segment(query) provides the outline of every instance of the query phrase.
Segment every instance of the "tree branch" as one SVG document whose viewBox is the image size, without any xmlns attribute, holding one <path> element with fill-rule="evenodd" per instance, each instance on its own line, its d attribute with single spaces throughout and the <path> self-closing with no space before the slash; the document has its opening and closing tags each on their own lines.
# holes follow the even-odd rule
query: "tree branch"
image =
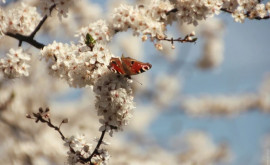
<svg viewBox="0 0 270 165">
<path fill-rule="evenodd" d="M 257 16 L 253 18 L 250 17 L 250 12 L 248 12 L 244 14 L 247 18 L 252 19 L 260 20 L 265 19 L 269 19 L 270 18 L 269 14 L 268 16 L 261 17 L 263 18 Z M 226 13 L 228 13 L 232 14 L 234 12 L 229 10 L 226 8 L 221 8 L 220 10 Z"/>
<path fill-rule="evenodd" d="M 42 49 L 45 45 L 39 42 L 28 36 L 22 35 L 18 33 L 15 34 L 8 32 L 7 31 L 6 35 L 14 38 L 18 40 L 19 40 L 19 45 L 20 47 L 22 42 L 26 42 L 35 47 L 39 49 Z"/>
<path fill-rule="evenodd" d="M 8 36 L 15 38 L 15 39 L 19 40 L 19 46 L 23 45 L 22 44 L 22 42 L 26 42 L 35 47 L 39 49 L 42 49 L 45 45 L 35 40 L 34 38 L 36 34 L 40 29 L 47 19 L 48 17 L 48 15 L 46 14 L 39 23 L 32 33 L 29 35 L 28 36 L 17 33 L 15 34 L 10 32 L 4 33 Z M 56 6 L 55 4 L 51 6 L 49 10 L 50 10 L 50 14 L 52 11 Z"/>
<path fill-rule="evenodd" d="M 98 152 L 100 145 L 101 145 L 106 132 L 106 130 L 105 130 L 103 131 L 102 131 L 101 135 L 97 144 L 94 151 L 93 152 L 87 160 L 89 160 L 91 165 L 95 165 L 91 163 L 91 161 L 92 157 L 96 154 L 98 154 Z"/>
<path fill-rule="evenodd" d="M 265 19 L 269 19 L 270 17 L 270 15 L 269 15 L 267 16 L 266 16 L 262 18 L 257 16 L 253 18 L 252 19 L 260 20 Z M 226 13 L 228 13 L 232 14 L 234 12 L 232 11 L 231 11 L 226 8 L 221 8 L 220 10 Z M 166 15 L 169 15 L 171 13 L 175 13 L 179 11 L 177 10 L 179 9 L 175 8 L 171 10 L 166 13 Z M 250 12 L 248 12 L 244 14 L 245 16 L 251 19 L 251 18 L 250 17 Z M 260 4 L 260 1 L 259 2 Z"/>
<path fill-rule="evenodd" d="M 66 138 L 63 134 L 60 129 L 61 124 L 62 124 L 64 120 L 67 120 L 65 119 L 63 120 L 59 126 L 59 127 L 58 127 L 53 124 L 52 123 L 50 118 L 49 117 L 49 108 L 46 108 L 46 109 L 44 112 L 42 108 L 40 108 L 38 113 L 33 113 L 34 118 L 30 115 L 27 114 L 26 117 L 30 119 L 35 119 L 35 121 L 36 123 L 40 121 L 40 122 L 45 123 L 50 127 L 55 129 L 60 135 L 62 140 L 66 141 L 65 140 Z"/>
<path fill-rule="evenodd" d="M 40 122 L 45 123 L 50 127 L 57 131 L 60 135 L 62 140 L 66 142 L 66 138 L 62 132 L 60 128 L 63 123 L 67 123 L 68 121 L 68 119 L 63 119 L 59 126 L 54 125 L 51 121 L 49 113 L 49 108 L 46 108 L 46 110 L 44 110 L 41 108 L 39 108 L 39 112 L 37 113 L 33 113 L 33 116 L 32 116 L 28 114 L 25 116 L 30 119 L 34 119 L 36 123 L 40 121 Z M 84 158 L 83 155 L 77 153 L 71 146 L 71 144 L 72 142 L 69 143 L 69 148 L 70 152 L 77 155 L 78 157 L 78 161 L 83 164 L 90 163 L 90 165 L 94 165 L 95 164 L 91 163 L 91 160 L 94 156 L 99 154 L 99 152 L 98 151 L 103 141 L 106 131 L 105 129 L 104 131 L 102 131 L 101 135 L 97 144 L 94 150 L 91 155 L 87 158 Z"/>
<path fill-rule="evenodd" d="M 175 8 L 171 10 L 166 13 L 166 15 L 169 15 L 171 13 L 175 13 L 179 11 L 177 10 L 179 9 Z"/>
<path fill-rule="evenodd" d="M 35 29 L 29 36 L 30 38 L 34 38 L 35 34 L 39 31 L 41 27 L 47 19 L 48 17 L 47 13 L 39 23 Z M 50 14 L 52 11 L 56 6 L 55 4 L 51 6 L 49 10 L 50 10 Z"/>
<path fill-rule="evenodd" d="M 173 45 L 173 42 L 179 42 L 183 43 L 190 42 L 190 43 L 198 41 L 197 40 L 197 38 L 191 38 L 191 36 L 189 35 L 185 36 L 187 37 L 182 38 L 180 37 L 176 39 L 172 38 L 167 38 L 157 39 L 159 40 L 170 41 Z"/>
</svg>

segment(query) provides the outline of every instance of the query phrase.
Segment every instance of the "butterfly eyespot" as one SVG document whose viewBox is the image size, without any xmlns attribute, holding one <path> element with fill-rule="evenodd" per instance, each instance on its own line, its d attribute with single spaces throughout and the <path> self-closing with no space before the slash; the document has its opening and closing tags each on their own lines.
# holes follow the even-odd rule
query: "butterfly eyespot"
<svg viewBox="0 0 270 165">
<path fill-rule="evenodd" d="M 112 64 L 116 64 L 117 65 L 116 61 L 111 60 L 113 61 L 111 61 Z"/>
<path fill-rule="evenodd" d="M 148 66 L 144 66 L 143 65 L 142 70 L 146 71 L 150 69 L 150 67 Z"/>
<path fill-rule="evenodd" d="M 110 68 L 111 71 L 115 73 L 117 73 L 117 72 L 114 68 Z"/>
</svg>

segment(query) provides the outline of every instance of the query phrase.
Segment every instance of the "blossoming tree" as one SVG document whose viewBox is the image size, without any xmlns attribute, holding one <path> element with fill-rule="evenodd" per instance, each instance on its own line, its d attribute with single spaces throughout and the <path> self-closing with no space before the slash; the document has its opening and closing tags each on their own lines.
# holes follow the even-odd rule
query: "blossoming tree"
<svg viewBox="0 0 270 165">
<path fill-rule="evenodd" d="M 52 164 L 64 162 L 71 164 L 137 164 L 167 164 L 185 164 L 198 161 L 202 164 L 209 164 L 215 162 L 219 162 L 227 157 L 229 152 L 227 147 L 223 145 L 217 146 L 202 133 L 196 133 L 188 136 L 190 149 L 178 158 L 158 149 L 152 156 L 149 152 L 146 157 L 132 152 L 123 146 L 128 145 L 123 142 L 116 141 L 120 145 L 109 145 L 105 138 L 108 133 L 111 137 L 106 137 L 111 140 L 115 139 L 117 132 L 125 130 L 135 112 L 133 75 L 151 68 L 134 67 L 139 61 L 132 59 L 127 59 L 128 64 L 120 60 L 120 55 L 112 54 L 111 45 L 118 34 L 128 31 L 141 40 L 151 42 L 157 50 L 163 52 L 168 48 L 173 51 L 176 44 L 189 44 L 194 43 L 199 39 L 193 30 L 184 27 L 188 25 L 201 27 L 201 36 L 205 38 L 204 54 L 198 62 L 198 66 L 202 68 L 209 68 L 217 66 L 222 60 L 222 27 L 218 21 L 214 21 L 215 26 L 209 26 L 203 20 L 209 20 L 221 13 L 227 13 L 237 22 L 242 23 L 247 19 L 254 19 L 258 20 L 269 19 L 270 7 L 270 2 L 264 3 L 259 0 L 150 0 L 137 1 L 131 4 L 122 2 L 115 6 L 106 19 L 98 19 L 101 14 L 97 6 L 85 0 L 76 1 L 68 0 L 52 0 L 44 1 L 36 0 L 11 2 L 2 0 L 0 11 L 0 41 L 1 53 L 6 55 L 0 58 L 1 78 L 1 92 L 0 121 L 6 124 L 2 128 L 10 131 L 6 134 L 0 134 L 2 141 L 8 144 L 2 149 L 6 153 L 3 157 L 2 162 L 8 164 Z M 47 108 L 51 95 L 71 88 L 83 88 L 92 92 L 87 91 L 84 97 L 89 99 L 85 100 L 76 105 Z M 189 99 L 183 102 L 183 106 L 189 113 L 201 113 L 202 106 L 193 106 L 200 104 L 200 100 Z M 269 109 L 269 104 L 258 101 L 260 97 L 251 95 L 236 99 L 244 102 L 249 99 L 249 103 L 244 109 L 260 104 L 264 109 Z M 175 89 L 179 88 L 177 81 L 172 77 L 163 77 L 175 85 L 170 86 L 161 82 L 158 86 L 171 95 L 175 95 Z M 174 23 L 178 23 L 185 32 L 183 36 L 171 37 L 168 26 Z M 157 93 L 155 98 L 162 106 L 169 102 L 170 98 L 161 94 Z M 113 68 L 116 73 L 109 69 L 112 64 L 111 58 L 119 57 L 120 62 Z M 70 42 L 64 42 L 55 41 L 54 37 L 63 40 L 74 35 L 77 37 Z M 208 108 L 218 109 L 214 102 L 203 105 Z M 222 113 L 243 108 L 236 106 L 222 111 Z M 60 25 L 63 33 L 59 35 L 54 31 Z M 84 131 L 84 135 L 73 135 L 77 130 Z M 39 125 L 23 118 L 27 113 L 26 118 L 32 119 L 37 123 L 44 123 Z M 52 121 L 54 117 L 59 118 L 60 124 Z M 101 134 L 91 142 L 85 140 L 94 138 L 97 134 Z M 65 125 L 75 125 L 65 130 Z M 136 90 L 140 90 L 144 86 L 137 86 Z M 18 41 L 19 49 L 13 42 Z M 8 134 L 15 137 L 9 140 Z M 67 161 L 64 156 L 67 149 Z M 217 100 L 218 104 L 224 100 Z M 201 148 L 208 148 L 207 152 Z M 62 21 L 62 25 L 56 24 Z M 58 111 L 49 109 L 61 109 Z M 198 150 L 197 145 L 201 146 Z M 170 157 L 165 159 L 161 157 Z"/>
</svg>

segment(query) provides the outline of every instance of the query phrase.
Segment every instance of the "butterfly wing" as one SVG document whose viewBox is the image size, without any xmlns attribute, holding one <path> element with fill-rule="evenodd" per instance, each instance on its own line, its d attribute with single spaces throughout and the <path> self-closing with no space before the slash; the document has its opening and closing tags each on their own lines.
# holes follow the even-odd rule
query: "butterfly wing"
<svg viewBox="0 0 270 165">
<path fill-rule="evenodd" d="M 123 68 L 127 76 L 128 75 L 134 75 L 142 73 L 148 70 L 152 67 L 152 65 L 148 63 L 144 63 L 136 60 L 129 57 L 122 57 L 121 59 Z"/>
<path fill-rule="evenodd" d="M 124 75 L 126 75 L 125 71 L 124 71 L 122 63 L 120 59 L 118 58 L 111 58 L 110 63 L 108 68 L 113 72 L 116 73 Z"/>
</svg>

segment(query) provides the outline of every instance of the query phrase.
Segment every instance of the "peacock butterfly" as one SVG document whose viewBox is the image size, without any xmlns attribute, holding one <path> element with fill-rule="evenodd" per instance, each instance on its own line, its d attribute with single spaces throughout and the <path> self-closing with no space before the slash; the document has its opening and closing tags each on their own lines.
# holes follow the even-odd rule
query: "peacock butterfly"
<svg viewBox="0 0 270 165">
<path fill-rule="evenodd" d="M 136 60 L 129 57 L 123 57 L 122 55 L 121 59 L 119 58 L 111 58 L 110 63 L 108 67 L 112 72 L 120 74 L 126 76 L 131 77 L 129 76 L 134 75 L 142 73 L 150 69 L 151 69 L 152 65 L 148 63 L 144 63 Z"/>
</svg>

